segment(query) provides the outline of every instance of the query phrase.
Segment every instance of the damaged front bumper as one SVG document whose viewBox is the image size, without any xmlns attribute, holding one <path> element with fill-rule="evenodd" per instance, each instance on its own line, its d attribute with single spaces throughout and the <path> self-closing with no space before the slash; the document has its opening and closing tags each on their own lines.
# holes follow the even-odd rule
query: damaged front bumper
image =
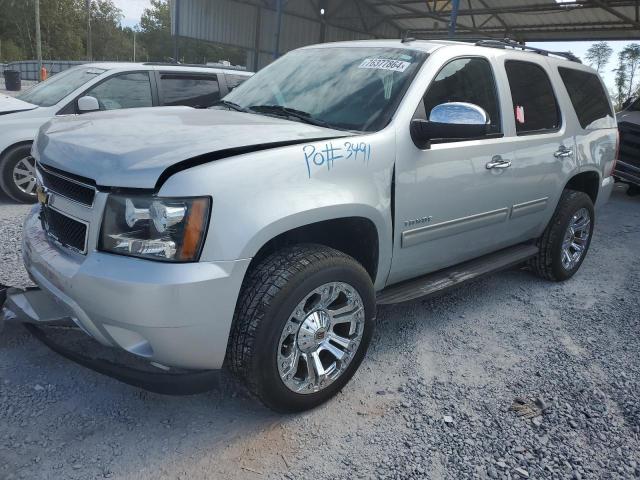
<svg viewBox="0 0 640 480">
<path fill-rule="evenodd" d="M 133 386 L 157 393 L 172 395 L 187 395 L 205 392 L 217 386 L 219 379 L 219 370 L 201 370 L 191 371 L 179 369 L 160 370 L 151 366 L 145 366 L 131 354 L 123 352 L 104 358 L 98 354 L 103 347 L 91 338 L 83 334 L 83 341 L 71 345 L 50 335 L 47 327 L 78 328 L 63 307 L 55 299 L 39 288 L 14 288 L 0 285 L 0 322 L 13 322 L 22 323 L 31 334 L 55 352 L 68 359 L 97 372 L 111 377 Z M 84 352 L 94 352 L 89 356 Z"/>
</svg>

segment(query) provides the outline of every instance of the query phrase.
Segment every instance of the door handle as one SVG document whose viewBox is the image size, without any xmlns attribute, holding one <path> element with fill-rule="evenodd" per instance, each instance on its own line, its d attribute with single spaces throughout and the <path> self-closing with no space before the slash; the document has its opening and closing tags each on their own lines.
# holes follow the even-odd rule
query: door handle
<svg viewBox="0 0 640 480">
<path fill-rule="evenodd" d="M 486 168 L 489 169 L 505 169 L 510 167 L 512 163 L 511 161 L 502 159 L 500 156 L 494 156 L 491 161 L 486 164 Z"/>
<path fill-rule="evenodd" d="M 556 158 L 565 158 L 572 157 L 573 155 L 573 150 L 574 149 L 563 146 L 561 146 L 554 154 L 555 159 Z"/>
</svg>

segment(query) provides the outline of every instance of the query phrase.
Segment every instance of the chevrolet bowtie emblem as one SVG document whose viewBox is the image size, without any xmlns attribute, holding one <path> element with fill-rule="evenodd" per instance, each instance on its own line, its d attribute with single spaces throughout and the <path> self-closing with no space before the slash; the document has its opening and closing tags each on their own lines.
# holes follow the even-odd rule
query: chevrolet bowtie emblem
<svg viewBox="0 0 640 480">
<path fill-rule="evenodd" d="M 43 205 L 47 205 L 49 201 L 49 194 L 45 188 L 41 186 L 36 187 L 37 198 L 39 203 Z"/>
</svg>

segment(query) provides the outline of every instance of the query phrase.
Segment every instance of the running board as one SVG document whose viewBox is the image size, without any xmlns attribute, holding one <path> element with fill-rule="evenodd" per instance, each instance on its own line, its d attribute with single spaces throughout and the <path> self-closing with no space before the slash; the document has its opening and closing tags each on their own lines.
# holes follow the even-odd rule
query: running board
<svg viewBox="0 0 640 480">
<path fill-rule="evenodd" d="M 395 304 L 438 293 L 476 278 L 517 265 L 534 256 L 538 253 L 538 247 L 530 244 L 523 244 L 507 248 L 494 253 L 447 268 L 424 276 L 387 287 L 378 293 L 376 300 L 378 304 Z"/>
</svg>

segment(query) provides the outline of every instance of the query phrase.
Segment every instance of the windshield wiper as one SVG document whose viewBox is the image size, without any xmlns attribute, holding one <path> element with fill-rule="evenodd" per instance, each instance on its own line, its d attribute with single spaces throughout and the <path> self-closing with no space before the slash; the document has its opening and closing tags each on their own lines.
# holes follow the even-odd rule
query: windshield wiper
<svg viewBox="0 0 640 480">
<path fill-rule="evenodd" d="M 273 105 L 267 104 L 265 105 L 254 105 L 247 108 L 251 111 L 265 113 L 283 117 L 292 117 L 309 124 L 329 128 L 333 128 L 327 123 L 321 120 L 312 117 L 310 113 L 295 109 L 278 105 Z"/>
<path fill-rule="evenodd" d="M 224 106 L 233 110 L 242 112 L 247 113 L 252 113 L 249 109 L 241 106 L 233 102 L 225 100 L 220 100 L 216 102 L 209 108 L 210 108 L 218 106 Z"/>
</svg>

